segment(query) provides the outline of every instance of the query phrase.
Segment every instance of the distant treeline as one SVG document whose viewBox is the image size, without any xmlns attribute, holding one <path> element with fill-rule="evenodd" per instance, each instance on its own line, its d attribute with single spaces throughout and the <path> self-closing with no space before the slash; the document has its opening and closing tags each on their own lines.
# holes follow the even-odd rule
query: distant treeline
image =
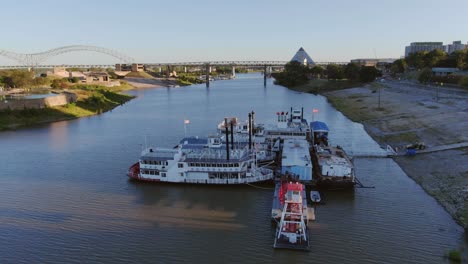
<svg viewBox="0 0 468 264">
<path fill-rule="evenodd" d="M 344 79 L 355 82 L 361 82 L 365 83 L 374 81 L 377 77 L 381 76 L 381 72 L 374 67 L 366 66 L 362 66 L 352 63 L 345 65 L 330 64 L 325 67 L 317 65 L 310 67 L 304 65 L 296 61 L 292 61 L 285 65 L 285 68 L 283 72 L 275 73 L 272 74 L 278 84 L 288 87 L 293 87 L 307 83 L 309 79 L 325 78 L 329 80 L 344 80 Z"/>
<path fill-rule="evenodd" d="M 405 58 L 397 60 L 392 64 L 391 68 L 391 72 L 395 74 L 399 73 L 403 73 L 409 69 L 420 70 L 426 68 L 440 67 L 449 68 L 457 68 L 461 70 L 468 70 L 468 49 L 456 51 L 449 55 L 446 52 L 439 49 L 437 49 L 429 52 L 425 51 L 411 53 Z"/>
<path fill-rule="evenodd" d="M 468 87 L 468 77 L 459 75 L 438 76 L 434 76 L 431 69 L 435 67 L 446 68 L 457 68 L 460 70 L 468 70 L 468 49 L 456 51 L 451 54 L 449 54 L 441 50 L 437 49 L 429 52 L 425 51 L 417 52 L 409 54 L 408 57 L 397 60 L 392 64 L 390 69 L 393 75 L 403 74 L 409 70 L 421 70 L 418 79 L 421 83 L 435 82 L 440 83 L 448 83 L 460 85 L 464 87 Z"/>
</svg>

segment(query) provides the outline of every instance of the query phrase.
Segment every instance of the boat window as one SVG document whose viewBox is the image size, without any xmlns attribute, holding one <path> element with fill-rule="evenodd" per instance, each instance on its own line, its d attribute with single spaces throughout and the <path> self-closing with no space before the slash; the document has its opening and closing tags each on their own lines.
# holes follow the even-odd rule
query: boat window
<svg viewBox="0 0 468 264">
<path fill-rule="evenodd" d="M 159 171 L 155 171 L 155 175 L 159 175 Z"/>
<path fill-rule="evenodd" d="M 181 163 L 178 163 L 178 168 L 183 168 L 184 166 L 183 165 L 185 164 Z"/>
<path fill-rule="evenodd" d="M 185 173 L 180 173 L 180 177 L 181 175 L 183 178 L 184 174 Z"/>
<path fill-rule="evenodd" d="M 166 173 L 161 173 L 162 178 L 163 177 L 166 177 Z"/>
</svg>

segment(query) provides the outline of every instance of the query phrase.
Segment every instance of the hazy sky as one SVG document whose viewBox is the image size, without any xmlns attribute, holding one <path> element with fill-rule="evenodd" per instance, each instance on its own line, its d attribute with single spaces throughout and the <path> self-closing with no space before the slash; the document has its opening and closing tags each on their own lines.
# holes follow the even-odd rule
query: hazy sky
<svg viewBox="0 0 468 264">
<path fill-rule="evenodd" d="M 2 1 L 0 19 L 2 25 L 0 49 L 22 53 L 35 53 L 62 46 L 75 44 L 92 45 L 115 49 L 135 58 L 138 62 L 168 62 L 222 60 L 290 60 L 299 47 L 303 47 L 315 61 L 348 61 L 353 58 L 398 57 L 404 54 L 404 46 L 416 41 L 441 41 L 445 43 L 457 40 L 468 41 L 468 0 L 439 1 L 425 0 L 364 0 L 360 1 L 336 0 L 228 0 L 195 0 L 191 1 L 181 0 L 115 0 L 111 1 L 101 0 L 58 1 L 52 0 L 16 0 L 12 1 Z M 46 63 L 116 63 L 115 58 L 91 52 L 74 52 L 49 59 Z M 0 65 L 17 63 L 0 56 Z"/>
</svg>

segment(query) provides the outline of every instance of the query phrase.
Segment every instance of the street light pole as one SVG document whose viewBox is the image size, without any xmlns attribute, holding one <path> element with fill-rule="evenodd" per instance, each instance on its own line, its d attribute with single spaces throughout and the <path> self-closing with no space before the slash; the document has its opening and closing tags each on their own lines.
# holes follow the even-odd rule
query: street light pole
<svg viewBox="0 0 468 264">
<path fill-rule="evenodd" d="M 378 109 L 380 109 L 381 101 L 381 87 L 379 87 L 378 90 Z"/>
</svg>

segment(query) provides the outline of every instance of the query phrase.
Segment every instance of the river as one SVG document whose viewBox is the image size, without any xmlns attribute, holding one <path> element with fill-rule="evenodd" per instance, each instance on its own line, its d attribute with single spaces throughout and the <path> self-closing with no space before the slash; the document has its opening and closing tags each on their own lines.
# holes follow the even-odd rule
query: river
<svg viewBox="0 0 468 264">
<path fill-rule="evenodd" d="M 184 135 L 183 119 L 190 119 L 186 134 L 203 136 L 215 132 L 217 123 L 226 116 L 236 116 L 246 119 L 248 111 L 255 110 L 257 121 L 273 121 L 277 111 L 289 111 L 291 106 L 305 107 L 305 118 L 311 119 L 313 107 L 320 111 L 312 118 L 327 122 L 331 130 L 331 142 L 342 146 L 351 153 L 379 151 L 379 147 L 367 134 L 361 125 L 350 121 L 329 105 L 324 97 L 295 92 L 274 84 L 269 79 L 267 87 L 263 87 L 263 76 L 256 74 L 245 74 L 232 81 L 214 81 L 209 89 L 203 85 L 175 88 L 161 88 L 129 91 L 138 97 L 113 111 L 96 116 L 0 133 L 1 176 L 0 181 L 0 263 L 199 263 L 449 263 L 442 255 L 449 250 L 467 246 L 463 231 L 434 199 L 429 196 L 389 158 L 356 158 L 355 163 L 359 180 L 374 189 L 357 189 L 353 192 L 327 192 L 322 195 L 326 203 L 318 207 L 316 214 L 317 220 L 311 226 L 311 252 L 273 250 L 274 230 L 270 222 L 272 191 L 245 186 L 227 186 L 165 185 L 136 183 L 127 180 L 126 169 L 138 159 L 142 145 L 146 144 L 168 147 L 174 146 Z"/>
</svg>

